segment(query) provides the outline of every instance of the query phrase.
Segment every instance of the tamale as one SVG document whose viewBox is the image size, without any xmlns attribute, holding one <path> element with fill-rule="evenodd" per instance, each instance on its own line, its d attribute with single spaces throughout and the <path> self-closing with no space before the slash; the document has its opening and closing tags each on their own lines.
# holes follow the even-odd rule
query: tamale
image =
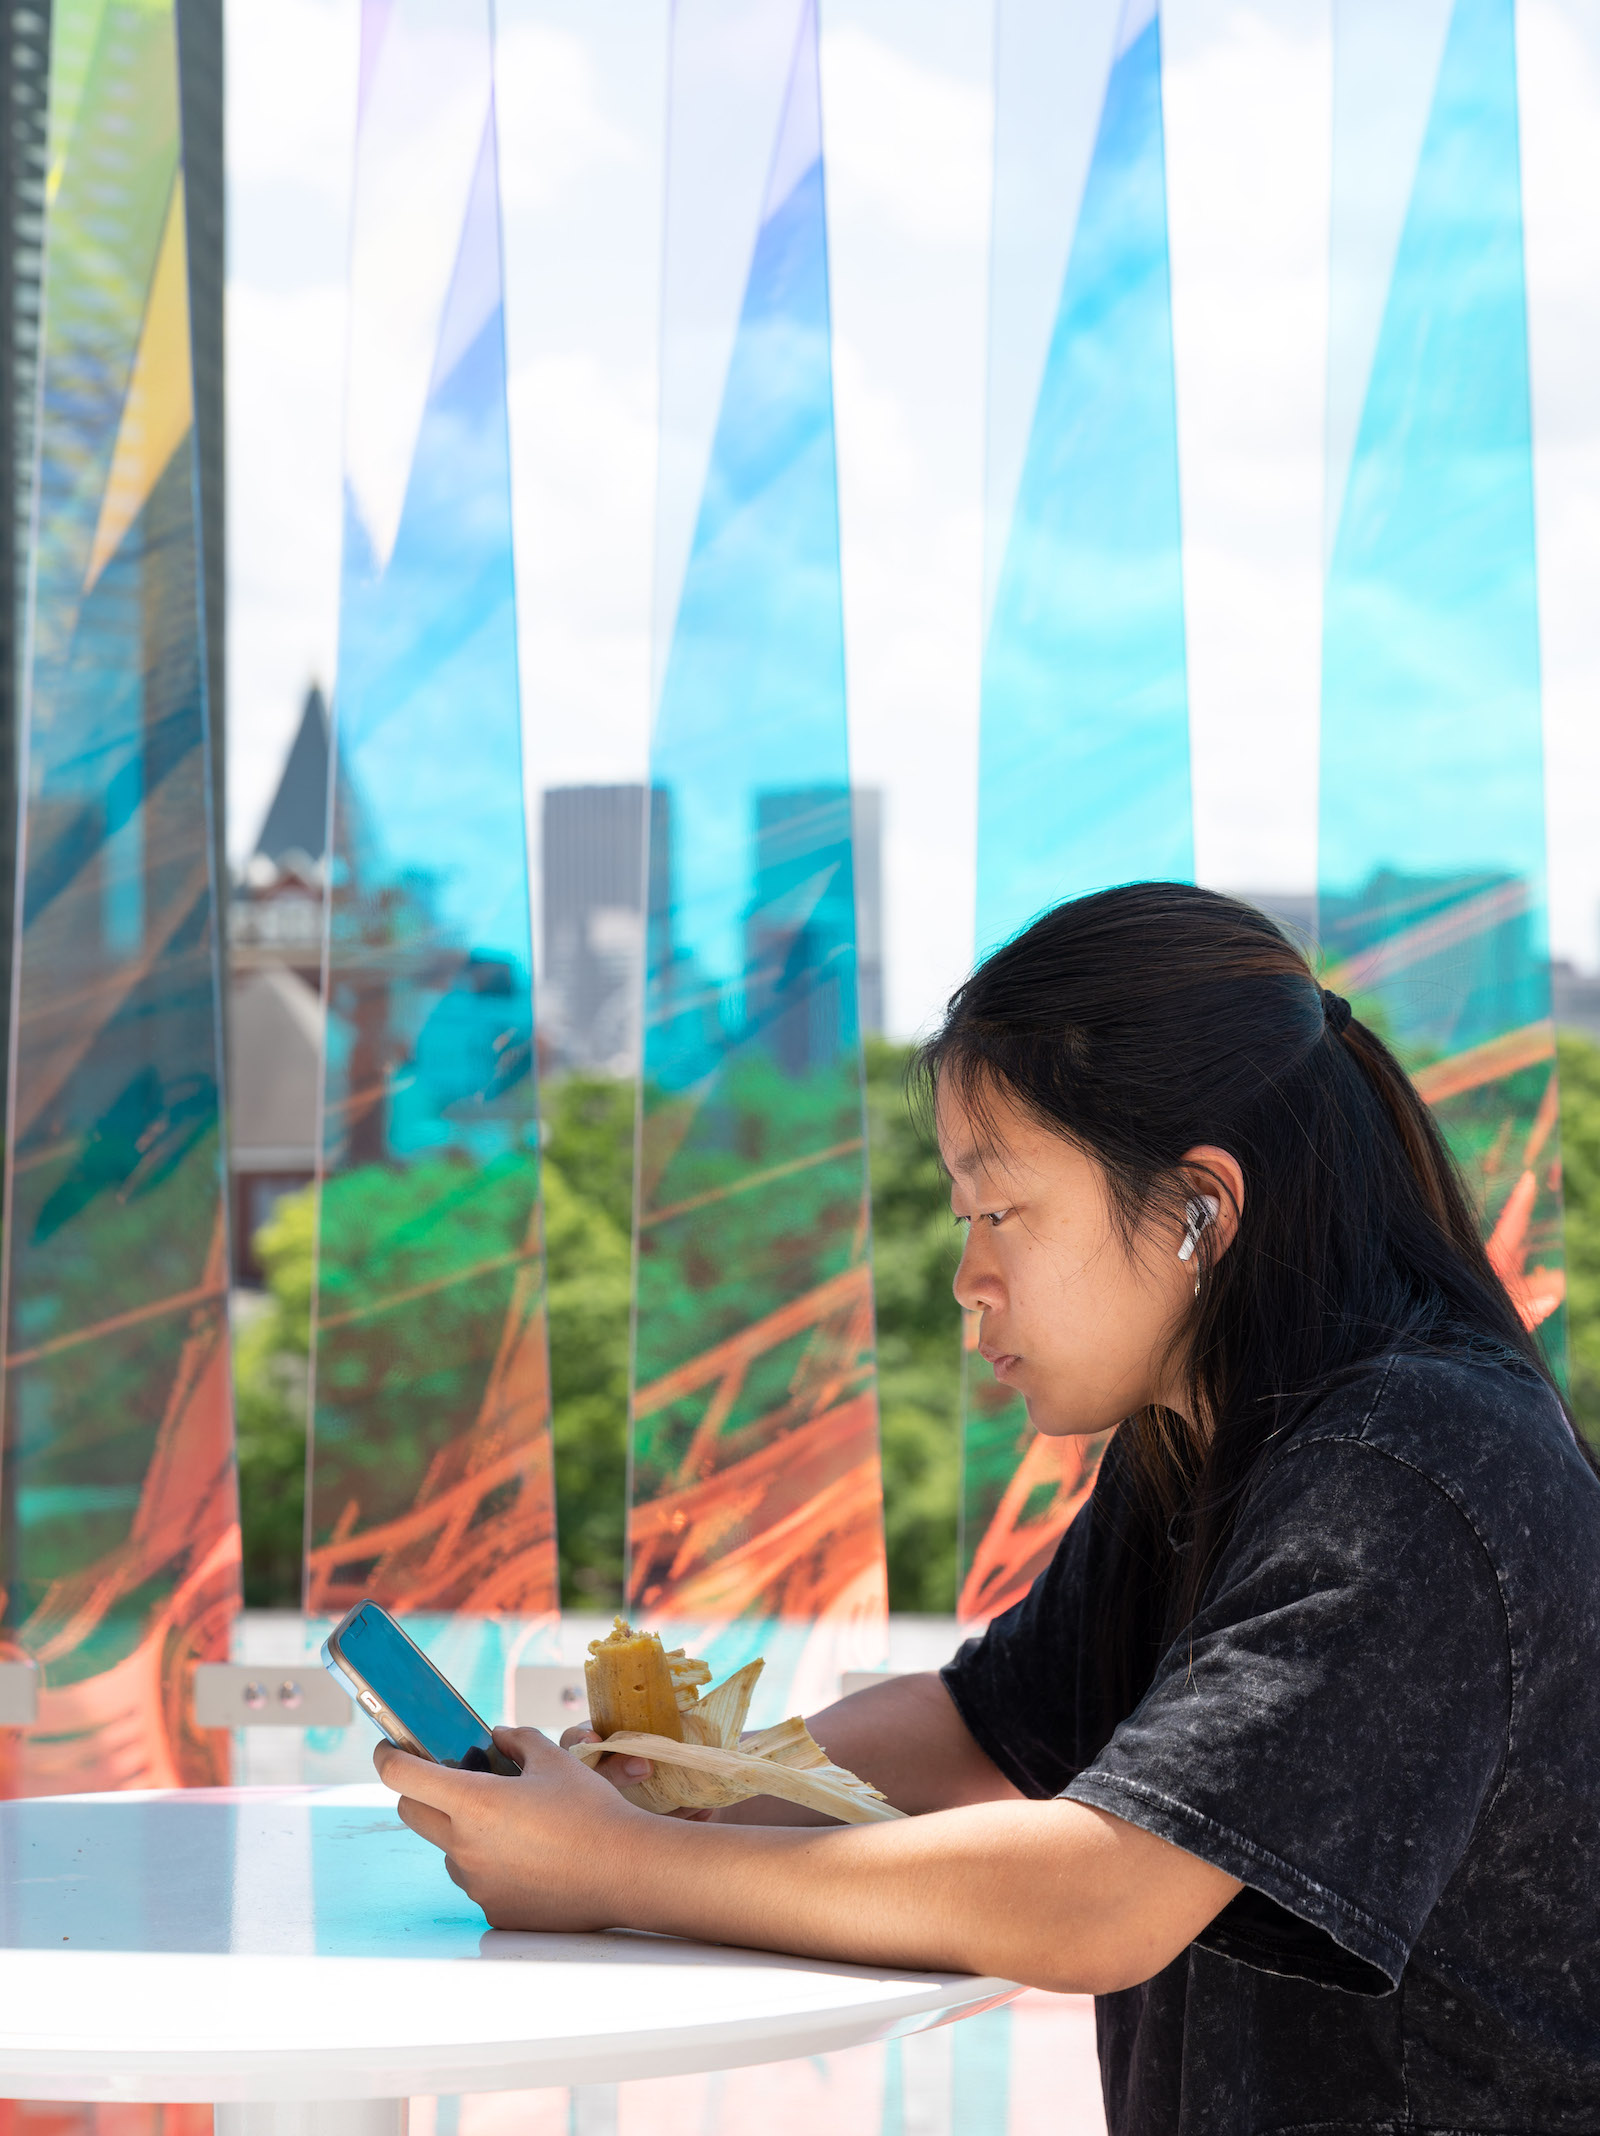
<svg viewBox="0 0 1600 2136">
<path fill-rule="evenodd" d="M 880 1821 L 903 1815 L 869 1784 L 830 1761 L 797 1716 L 747 1735 L 741 1731 L 763 1663 L 753 1660 L 701 1698 L 700 1686 L 710 1681 L 710 1667 L 678 1650 L 664 1652 L 656 1634 L 636 1633 L 619 1618 L 608 1638 L 592 1643 L 586 1668 L 591 1725 L 602 1741 L 572 1746 L 574 1756 L 591 1765 L 610 1752 L 648 1758 L 655 1767 L 650 1779 L 621 1790 L 636 1805 L 663 1814 L 679 1809 L 716 1808 L 768 1793 L 846 1822 Z M 645 1710 L 668 1721 L 665 1727 L 632 1718 Z"/>
<path fill-rule="evenodd" d="M 684 1735 L 677 1686 L 659 1637 L 652 1632 L 634 1631 L 618 1616 L 612 1633 L 590 1645 L 585 1674 L 591 1726 L 604 1738 L 625 1729 L 681 1740 Z"/>
</svg>

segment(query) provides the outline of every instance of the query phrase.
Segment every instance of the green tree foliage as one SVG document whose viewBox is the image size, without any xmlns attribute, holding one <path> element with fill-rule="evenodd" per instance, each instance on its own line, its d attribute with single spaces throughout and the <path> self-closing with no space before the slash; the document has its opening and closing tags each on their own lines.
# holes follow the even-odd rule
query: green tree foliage
<svg viewBox="0 0 1600 2136">
<path fill-rule="evenodd" d="M 642 1387 L 765 1319 L 814 1287 L 858 1265 L 861 1246 L 860 1096 L 857 1075 L 844 1061 L 801 1075 L 786 1074 L 765 1052 L 754 1049 L 730 1061 L 719 1077 L 714 1103 L 646 1089 L 643 1162 L 658 1165 L 639 1257 L 638 1377 Z M 745 1428 L 785 1407 L 812 1346 L 815 1331 L 804 1327 L 749 1360 L 719 1431 L 719 1445 L 729 1460 L 747 1448 Z M 636 1489 L 643 1499 L 675 1486 L 713 1390 L 703 1385 L 645 1414 L 634 1447 Z"/>
<path fill-rule="evenodd" d="M 1600 1448 L 1600 1044 L 1575 1032 L 1562 1032 L 1557 1042 L 1560 1092 L 1565 1262 L 1568 1282 L 1567 1305 L 1571 1404 L 1590 1442 Z"/>
<path fill-rule="evenodd" d="M 545 1090 L 544 1183 L 556 1474 L 563 1601 L 573 1607 L 606 1608 L 620 1601 L 625 1503 L 634 1098 L 632 1085 L 576 1074 Z M 958 1325 L 948 1289 L 958 1246 L 942 1177 L 904 1103 L 904 1050 L 876 1043 L 868 1053 L 868 1114 L 873 1185 L 880 1372 L 891 1597 L 895 1609 L 937 1611 L 953 1607 L 959 1411 Z M 304 1502 L 304 1424 L 312 1252 L 311 1195 L 287 1196 L 255 1242 L 268 1281 L 264 1302 L 238 1317 L 235 1352 L 247 1602 L 256 1607 L 298 1605 Z M 482 1241 L 433 1238 L 444 1265 L 464 1265 L 483 1253 Z M 433 1224 L 448 1223 L 448 1180 L 410 1181 L 433 1211 Z M 389 1191 L 400 1191 L 410 1175 L 384 1175 Z"/>
<path fill-rule="evenodd" d="M 558 1540 L 563 1604 L 593 1611 L 621 1606 L 626 1487 L 631 1215 L 618 1220 L 602 1191 L 613 1155 L 598 1135 L 572 1145 L 562 1139 L 561 1121 L 568 1086 L 553 1095 L 554 1120 L 544 1178 Z M 601 1194 L 589 1191 L 584 1149 L 594 1152 L 602 1177 Z M 632 1092 L 628 1087 L 624 1147 L 632 1155 Z"/>
<path fill-rule="evenodd" d="M 572 1607 L 605 1608 L 620 1598 L 625 1484 L 633 1107 L 632 1087 L 593 1078 L 570 1078 L 546 1092 L 544 1187 L 555 1449 L 563 1598 Z M 268 1281 L 264 1305 L 240 1316 L 236 1330 L 235 1369 L 246 1602 L 253 1607 L 298 1607 L 304 1509 L 306 1383 L 313 1244 L 313 1208 L 310 1190 L 282 1199 L 254 1243 Z M 363 1172 L 340 1184 L 363 1183 L 360 1207 L 347 1196 L 338 1213 L 343 1225 L 360 1226 L 372 1200 L 403 1192 L 429 1214 L 430 1232 L 416 1244 L 435 1267 L 461 1267 L 485 1256 L 483 1196 L 451 1200 L 451 1162 L 443 1160 L 408 1173 Z M 394 1372 L 425 1369 L 425 1359 L 412 1353 L 429 1339 L 426 1319 L 417 1318 L 392 1359 Z"/>
<path fill-rule="evenodd" d="M 895 1611 L 948 1613 L 955 1608 L 957 1517 L 960 1467 L 960 1328 L 951 1288 L 961 1242 L 949 1208 L 949 1190 L 925 1128 L 906 1099 L 908 1049 L 870 1040 L 867 1049 L 867 1107 L 874 1232 L 873 1246 L 890 1601 Z"/>
<path fill-rule="evenodd" d="M 310 1192 L 284 1197 L 255 1238 L 255 1251 L 268 1279 L 265 1298 L 234 1314 L 235 1407 L 244 1556 L 244 1600 L 252 1608 L 296 1608 L 300 1605 L 305 1491 L 305 1428 L 314 1209 Z"/>
</svg>

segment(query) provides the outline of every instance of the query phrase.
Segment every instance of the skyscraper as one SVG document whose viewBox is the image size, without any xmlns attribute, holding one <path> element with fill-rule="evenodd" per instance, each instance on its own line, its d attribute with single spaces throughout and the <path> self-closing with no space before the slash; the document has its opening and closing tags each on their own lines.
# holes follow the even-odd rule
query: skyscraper
<svg viewBox="0 0 1600 2136">
<path fill-rule="evenodd" d="M 538 1025 L 559 1066 L 631 1075 L 638 1066 L 641 954 L 647 909 L 661 914 L 671 909 L 668 891 L 646 904 L 643 879 L 645 786 L 639 785 L 551 788 L 544 796 L 542 822 L 543 958 Z M 880 1035 L 884 1027 L 881 846 L 882 796 L 878 789 L 854 788 L 850 800 L 858 953 L 859 1023 L 864 1035 Z M 839 805 L 840 793 L 797 791 L 761 795 L 754 830 L 758 877 L 782 872 L 786 839 L 794 825 Z M 650 850 L 663 877 L 671 873 L 670 797 L 660 789 L 653 794 Z M 673 945 L 661 944 L 656 966 L 666 968 Z M 686 970 L 683 985 L 697 999 L 694 977 Z"/>
<path fill-rule="evenodd" d="M 637 1067 L 643 942 L 646 908 L 644 876 L 646 787 L 632 784 L 549 789 L 544 796 L 542 818 L 543 947 L 544 969 L 539 1009 L 540 1026 L 560 1066 L 631 1075 Z M 661 868 L 669 867 L 668 796 L 658 791 L 651 799 L 655 820 L 650 848 Z"/>
</svg>

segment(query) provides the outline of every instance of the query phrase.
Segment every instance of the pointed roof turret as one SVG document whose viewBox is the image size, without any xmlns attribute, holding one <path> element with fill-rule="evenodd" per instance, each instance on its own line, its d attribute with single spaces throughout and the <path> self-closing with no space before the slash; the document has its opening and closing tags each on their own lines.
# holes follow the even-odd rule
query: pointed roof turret
<svg viewBox="0 0 1600 2136">
<path fill-rule="evenodd" d="M 257 841 L 256 854 L 280 866 L 287 854 L 295 851 L 317 862 L 325 855 L 329 764 L 329 715 L 321 688 L 314 683 L 307 692 L 300 725 Z"/>
</svg>

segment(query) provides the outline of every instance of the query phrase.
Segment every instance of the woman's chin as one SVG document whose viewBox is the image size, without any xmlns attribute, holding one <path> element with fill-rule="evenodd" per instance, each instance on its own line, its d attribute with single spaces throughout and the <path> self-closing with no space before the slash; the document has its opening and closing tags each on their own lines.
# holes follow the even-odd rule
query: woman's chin
<svg viewBox="0 0 1600 2136">
<path fill-rule="evenodd" d="M 1041 1399 L 1024 1393 L 1024 1401 L 1030 1423 L 1040 1436 L 1055 1439 L 1066 1439 L 1092 1436 L 1110 1428 L 1098 1419 L 1060 1411 Z"/>
</svg>

